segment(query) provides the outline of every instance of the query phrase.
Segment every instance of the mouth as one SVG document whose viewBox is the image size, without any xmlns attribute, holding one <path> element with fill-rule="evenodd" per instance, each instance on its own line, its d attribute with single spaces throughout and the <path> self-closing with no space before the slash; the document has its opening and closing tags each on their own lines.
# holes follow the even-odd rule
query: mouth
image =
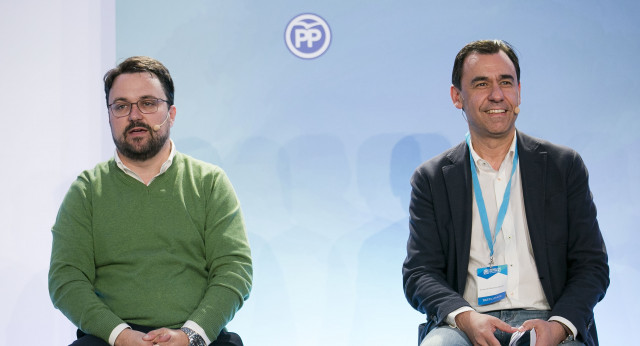
<svg viewBox="0 0 640 346">
<path fill-rule="evenodd" d="M 124 130 L 125 137 L 129 137 L 130 136 L 135 138 L 136 137 L 142 136 L 150 132 L 151 129 L 145 124 L 139 123 L 132 123 Z"/>
<path fill-rule="evenodd" d="M 499 114 L 508 112 L 504 109 L 493 109 L 485 111 L 486 113 L 491 114 Z"/>
<path fill-rule="evenodd" d="M 149 131 L 145 128 L 137 127 L 128 131 L 129 134 L 145 133 Z"/>
</svg>

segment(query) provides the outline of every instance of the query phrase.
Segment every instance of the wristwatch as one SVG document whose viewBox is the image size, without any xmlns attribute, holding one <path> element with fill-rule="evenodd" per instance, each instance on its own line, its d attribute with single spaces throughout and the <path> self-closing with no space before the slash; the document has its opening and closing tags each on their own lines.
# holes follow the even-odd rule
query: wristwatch
<svg viewBox="0 0 640 346">
<path fill-rule="evenodd" d="M 188 336 L 189 342 L 189 346 L 207 346 L 205 342 L 201 336 L 197 333 L 191 329 L 186 327 L 182 327 L 181 330 Z"/>
<path fill-rule="evenodd" d="M 563 328 L 567 334 L 567 337 L 561 342 L 563 343 L 567 342 L 574 341 L 574 336 L 572 333 L 571 329 L 563 323 L 559 321 L 555 320 L 555 322 L 559 323 Z"/>
</svg>

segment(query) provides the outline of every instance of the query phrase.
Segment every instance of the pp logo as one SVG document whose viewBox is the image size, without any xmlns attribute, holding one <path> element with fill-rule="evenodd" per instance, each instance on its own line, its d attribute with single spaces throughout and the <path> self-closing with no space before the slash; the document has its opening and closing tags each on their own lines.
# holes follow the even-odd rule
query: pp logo
<svg viewBox="0 0 640 346">
<path fill-rule="evenodd" d="M 327 23 L 320 17 L 314 14 L 301 14 L 291 20 L 288 25 L 285 32 L 285 41 L 289 50 L 295 55 L 304 59 L 311 59 L 316 58 L 323 54 L 329 47 L 331 39 L 331 32 Z"/>
</svg>

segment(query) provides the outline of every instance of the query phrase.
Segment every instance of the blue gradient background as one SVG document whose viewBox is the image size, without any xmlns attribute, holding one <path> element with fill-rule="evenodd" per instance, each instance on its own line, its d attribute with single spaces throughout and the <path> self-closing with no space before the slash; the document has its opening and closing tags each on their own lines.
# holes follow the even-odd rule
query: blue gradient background
<svg viewBox="0 0 640 346">
<path fill-rule="evenodd" d="M 404 300 L 401 271 L 408 231 L 409 178 L 418 164 L 463 140 L 467 124 L 448 96 L 454 56 L 466 42 L 487 38 L 503 38 L 517 47 L 522 67 L 522 104 L 517 126 L 521 131 L 578 149 L 589 169 L 600 223 L 610 254 L 611 284 L 606 298 L 595 309 L 601 345 L 622 344 L 635 328 L 635 314 L 640 308 L 636 292 L 640 282 L 638 248 L 640 177 L 640 116 L 637 105 L 640 76 L 640 3 L 636 1 L 554 0 L 526 1 L 318 1 L 146 0 L 31 0 L 13 3 L 0 0 L 0 61 L 5 165 L 0 177 L 5 183 L 0 206 L 0 277 L 0 322 L 5 327 L 0 344 L 22 344 L 26 334 L 37 343 L 67 345 L 76 330 L 49 302 L 46 279 L 51 239 L 50 230 L 62 197 L 78 173 L 113 155 L 101 79 L 107 70 L 130 55 L 153 55 L 169 68 L 175 80 L 177 117 L 171 134 L 179 150 L 225 168 L 242 202 L 255 263 L 255 280 L 252 295 L 228 327 L 242 335 L 246 345 L 416 345 L 418 324 L 425 319 Z M 332 43 L 324 55 L 312 60 L 301 60 L 288 51 L 283 37 L 288 22 L 301 13 L 313 13 L 325 18 L 332 30 Z"/>
<path fill-rule="evenodd" d="M 453 107 L 449 94 L 451 68 L 455 54 L 468 41 L 485 38 L 502 38 L 514 44 L 521 58 L 522 110 L 517 125 L 521 131 L 578 149 L 590 169 L 592 189 L 599 209 L 601 226 L 610 252 L 613 284 L 605 301 L 597 309 L 602 344 L 609 344 L 631 315 L 613 307 L 638 284 L 635 226 L 638 207 L 638 119 L 633 100 L 637 99 L 639 75 L 636 58 L 640 52 L 638 3 L 586 1 L 489 2 L 383 1 L 192 1 L 179 4 L 173 1 L 116 1 L 116 53 L 118 61 L 132 55 L 150 55 L 164 62 L 175 78 L 178 113 L 172 135 L 179 150 L 222 166 L 228 173 L 242 202 L 255 259 L 255 284 L 252 296 L 229 327 L 240 332 L 250 345 L 358 345 L 415 344 L 418 324 L 425 318 L 411 308 L 403 297 L 401 271 L 408 231 L 409 178 L 417 165 L 462 140 L 467 127 L 459 111 Z M 289 53 L 283 40 L 287 22 L 300 13 L 314 13 L 326 19 L 334 36 L 328 52 L 315 60 L 302 60 Z"/>
</svg>

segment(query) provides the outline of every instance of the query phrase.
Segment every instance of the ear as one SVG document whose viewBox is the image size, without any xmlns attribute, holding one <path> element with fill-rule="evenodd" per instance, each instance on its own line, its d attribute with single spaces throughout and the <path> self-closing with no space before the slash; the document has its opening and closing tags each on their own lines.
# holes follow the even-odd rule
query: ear
<svg viewBox="0 0 640 346">
<path fill-rule="evenodd" d="M 459 109 L 463 109 L 463 99 L 461 93 L 462 92 L 455 87 L 456 86 L 451 85 L 450 93 L 452 101 L 455 107 Z"/>
<path fill-rule="evenodd" d="M 175 105 L 172 105 L 169 110 L 170 126 L 172 127 L 174 123 L 177 112 L 177 109 Z"/>
</svg>

